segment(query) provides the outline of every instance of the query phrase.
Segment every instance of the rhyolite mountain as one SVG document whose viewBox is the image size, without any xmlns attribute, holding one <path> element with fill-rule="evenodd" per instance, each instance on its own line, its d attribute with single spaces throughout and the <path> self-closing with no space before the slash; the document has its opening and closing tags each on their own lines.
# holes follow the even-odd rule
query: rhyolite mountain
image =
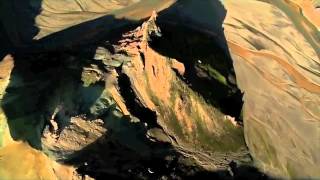
<svg viewBox="0 0 320 180">
<path fill-rule="evenodd" d="M 163 179 L 206 178 L 228 179 L 319 178 L 320 148 L 320 20 L 319 1 L 315 0 L 116 0 L 65 1 L 47 0 L 1 0 L 0 5 L 0 41 L 0 95 L 1 99 L 0 118 L 0 179 L 102 179 L 106 178 Z"/>
</svg>

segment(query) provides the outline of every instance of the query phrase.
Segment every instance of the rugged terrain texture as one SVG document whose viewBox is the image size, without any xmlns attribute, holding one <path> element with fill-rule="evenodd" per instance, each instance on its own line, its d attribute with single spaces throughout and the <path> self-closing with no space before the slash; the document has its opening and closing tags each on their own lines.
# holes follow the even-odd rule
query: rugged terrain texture
<svg viewBox="0 0 320 180">
<path fill-rule="evenodd" d="M 108 176 L 120 178 L 154 179 L 179 179 L 189 177 L 212 177 L 228 179 L 247 178 L 267 178 L 264 174 L 247 167 L 254 165 L 271 177 L 282 178 L 319 178 L 320 122 L 320 21 L 319 0 L 223 0 L 192 0 L 176 1 L 172 0 L 92 1 L 71 1 L 67 3 L 52 0 L 18 2 L 14 1 L 1 1 L 1 42 L 0 85 L 1 106 L 0 121 L 0 177 L 7 179 L 19 178 L 30 179 L 79 179 L 92 177 L 98 179 Z M 151 15 L 150 20 L 144 19 Z M 13 25 L 12 20 L 18 20 Z"/>
<path fill-rule="evenodd" d="M 225 21 L 225 32 L 233 59 L 239 87 L 245 92 L 243 114 L 244 120 L 246 141 L 253 156 L 260 167 L 275 175 L 282 175 L 294 177 L 319 177 L 318 167 L 319 163 L 319 124 L 320 116 L 319 112 L 320 94 L 320 86 L 319 33 L 317 24 L 320 20 L 320 12 L 314 13 L 314 19 L 308 16 L 314 12 L 303 9 L 308 18 L 303 17 L 299 10 L 291 9 L 291 4 L 282 4 L 278 1 L 269 3 L 261 2 L 249 2 L 245 4 L 240 1 L 227 3 L 226 7 L 240 8 L 236 11 L 230 11 Z M 280 6 L 287 14 L 279 10 L 273 3 Z"/>
<path fill-rule="evenodd" d="M 2 101 L 3 115 L 4 145 L 2 161 L 3 165 L 16 157 L 8 149 L 20 149 L 34 158 L 42 158 L 44 166 L 33 169 L 27 178 L 44 177 L 77 179 L 86 174 L 98 179 L 106 176 L 111 176 L 123 178 L 171 178 L 178 179 L 216 170 L 215 176 L 228 179 L 233 173 L 229 164 L 248 165 L 252 163 L 244 140 L 243 129 L 235 117 L 222 113 L 219 108 L 221 103 L 214 96 L 206 101 L 198 92 L 192 89 L 193 83 L 187 84 L 188 78 L 183 76 L 189 70 L 178 60 L 161 55 L 150 46 L 151 42 L 162 37 L 162 33 L 156 22 L 157 15 L 155 11 L 150 19 L 137 28 L 122 34 L 116 34 L 108 42 L 104 41 L 79 48 L 79 52 L 72 50 L 61 52 L 58 56 L 54 53 L 18 54 L 14 57 L 6 56 L 3 61 L 3 87 L 7 86 Z M 207 64 L 198 66 L 198 73 L 209 82 L 214 81 L 217 89 L 222 88 L 227 91 L 219 98 L 228 98 L 236 95 L 238 91 L 236 87 L 228 82 L 224 76 Z M 10 179 L 16 175 L 4 168 L 0 175 Z M 45 153 L 48 157 L 22 143 L 13 142 L 13 140 L 22 140 L 27 142 L 33 147 Z M 29 162 L 31 167 L 36 165 L 37 160 Z M 35 83 L 38 87 L 36 93 L 32 90 Z M 192 78 L 199 76 L 190 71 Z M 30 169 L 27 164 L 21 169 Z M 254 172 L 253 176 L 263 176 Z M 221 67 L 227 71 L 229 67 Z M 26 132 L 25 129 L 34 129 Z M 63 176 L 59 172 L 65 172 Z M 158 165 L 153 163 L 159 161 Z"/>
</svg>

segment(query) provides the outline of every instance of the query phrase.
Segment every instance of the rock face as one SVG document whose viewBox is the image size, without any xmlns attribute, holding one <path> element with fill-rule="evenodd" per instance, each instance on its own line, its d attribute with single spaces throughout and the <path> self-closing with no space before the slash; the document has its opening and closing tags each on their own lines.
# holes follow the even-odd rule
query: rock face
<svg viewBox="0 0 320 180">
<path fill-rule="evenodd" d="M 266 174 L 279 178 L 319 178 L 320 146 L 320 59 L 320 21 L 319 0 L 225 0 L 221 2 L 217 0 L 177 0 L 79 1 L 58 1 L 51 0 L 18 2 L 14 0 L 2 0 L 0 4 L 1 16 L 0 33 L 1 47 L 0 78 L 0 177 L 33 179 L 47 177 L 54 179 L 101 178 L 107 176 L 122 178 L 178 178 L 186 178 L 201 172 L 217 172 L 218 178 L 230 178 L 249 177 L 239 166 L 251 163 L 249 151 L 256 165 Z M 30 162 L 15 172 L 11 171 L 20 159 Z M 150 19 L 137 28 L 139 22 L 151 15 Z M 266 176 L 254 174 L 261 178 Z M 9 53 L 13 56 L 3 56 Z M 24 172 L 30 172 L 26 177 Z M 155 165 L 154 160 L 160 161 Z"/>
<path fill-rule="evenodd" d="M 50 151 L 58 154 L 53 154 L 58 160 L 62 160 L 68 157 L 74 152 L 79 151 L 83 148 L 96 141 L 105 134 L 106 130 L 103 126 L 103 121 L 101 120 L 87 121 L 82 119 L 78 117 L 79 118 L 72 118 L 69 125 L 60 132 L 52 133 L 48 129 L 44 130 L 42 142 L 44 147 Z"/>
<path fill-rule="evenodd" d="M 151 18 L 140 27 L 111 38 L 111 42 L 102 41 L 95 45 L 89 45 L 78 51 L 70 50 L 56 55 L 48 53 L 32 54 L 17 54 L 15 62 L 9 56 L 3 60 L 3 72 L 8 84 L 3 84 L 4 97 L 2 101 L 4 130 L 9 132 L 12 138 L 9 142 L 22 141 L 28 142 L 32 147 L 45 153 L 49 158 L 37 151 L 34 158 L 46 157 L 45 161 L 47 165 L 41 171 L 48 172 L 53 179 L 61 177 L 52 166 L 59 162 L 58 167 L 72 175 L 67 177 L 73 178 L 88 175 L 97 178 L 108 175 L 125 178 L 134 177 L 166 177 L 173 176 L 179 178 L 190 176 L 202 171 L 221 171 L 219 176 L 226 178 L 232 176 L 228 173 L 229 163 L 236 163 L 240 165 L 250 164 L 251 160 L 244 141 L 243 128 L 226 119 L 226 115 L 220 111 L 219 107 L 208 102 L 199 93 L 185 82 L 189 79 L 183 75 L 188 72 L 192 74 L 179 60 L 162 55 L 151 47 L 151 43 L 158 38 L 162 39 L 162 32 L 156 21 L 157 15 L 154 11 Z M 214 68 L 204 62 L 203 67 L 199 66 L 199 73 L 209 82 L 216 77 L 209 74 L 207 68 Z M 230 91 L 225 94 L 232 94 L 230 85 L 226 82 L 217 82 L 216 86 Z M 33 92 L 29 84 L 38 84 L 37 94 Z M 150 165 L 150 159 L 159 159 L 161 163 L 154 165 Z M 29 152 L 30 146 L 23 144 L 23 151 Z M 13 156 L 4 149 L 4 156 L 9 158 Z M 9 173 L 2 174 L 14 178 L 14 174 Z M 12 147 L 3 143 L 3 147 Z M 10 161 L 6 158 L 0 162 Z M 36 71 L 29 71 L 30 67 Z M 34 129 L 26 132 L 25 129 Z"/>
<path fill-rule="evenodd" d="M 130 79 L 131 87 L 136 95 L 138 100 L 143 106 L 156 115 L 156 119 L 150 119 L 152 125 L 156 121 L 171 140 L 171 143 L 185 151 L 195 154 L 195 156 L 201 163 L 209 168 L 217 168 L 225 166 L 232 161 L 226 159 L 226 153 L 235 153 L 231 156 L 238 157 L 245 156 L 245 149 L 241 135 L 241 128 L 233 127 L 229 121 L 224 121 L 224 115 L 208 104 L 205 100 L 200 97 L 177 76 L 185 71 L 183 65 L 177 75 L 173 70 L 178 61 L 161 55 L 151 48 L 149 44 L 153 36 L 157 36 L 162 32 L 156 24 L 156 14 L 154 12 L 150 19 L 142 25 L 142 27 L 135 30 L 124 35 L 127 39 L 119 41 L 121 48 L 132 56 L 131 66 L 122 66 L 122 73 Z"/>
</svg>

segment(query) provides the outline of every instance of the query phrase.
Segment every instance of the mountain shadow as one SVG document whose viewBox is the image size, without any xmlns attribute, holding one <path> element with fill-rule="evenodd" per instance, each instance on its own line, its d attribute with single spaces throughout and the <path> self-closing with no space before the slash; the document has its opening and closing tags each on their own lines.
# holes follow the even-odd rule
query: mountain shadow
<svg viewBox="0 0 320 180">
<path fill-rule="evenodd" d="M 232 60 L 224 33 L 223 24 L 227 11 L 220 1 L 204 0 L 200 2 L 196 1 L 188 0 L 184 1 L 179 1 L 171 7 L 161 12 L 158 22 L 163 35 L 159 38 L 154 38 L 151 42 L 151 46 L 161 54 L 167 57 L 174 58 L 184 63 L 186 69 L 186 73 L 182 78 L 192 89 L 200 94 L 211 104 L 226 114 L 234 117 L 238 120 L 241 120 L 242 98 L 243 95 L 236 84 L 236 78 Z"/>
<path fill-rule="evenodd" d="M 81 81 L 82 68 L 91 64 L 97 48 L 104 41 L 133 27 L 140 22 L 124 19 L 119 19 L 111 15 L 108 15 L 67 28 L 36 41 L 32 39 L 39 31 L 38 27 L 34 26 L 37 13 L 41 12 L 41 0 L 29 5 L 29 1 L 25 1 L 19 5 L 22 11 L 18 16 L 22 18 L 18 30 L 30 29 L 29 35 L 20 37 L 18 31 L 7 32 L 3 39 L 11 39 L 12 45 L 8 46 L 2 54 L 11 53 L 15 59 L 15 65 L 11 74 L 10 83 L 6 89 L 6 93 L 1 103 L 1 107 L 6 115 L 11 135 L 14 140 L 20 140 L 28 142 L 33 148 L 42 149 L 41 137 L 43 130 L 58 107 L 62 105 L 66 107 L 63 114 L 58 114 L 59 121 L 67 124 L 71 117 L 78 112 L 85 112 L 89 110 L 80 106 L 78 91 L 85 92 L 91 98 L 85 101 L 87 107 L 94 103 L 101 95 L 103 88 L 98 88 L 93 92 L 82 86 Z M 220 1 L 202 1 L 180 0 L 167 9 L 160 13 L 159 23 L 163 34 L 163 39 L 154 39 L 151 45 L 157 51 L 165 56 L 180 60 L 185 64 L 187 71 L 185 76 L 181 78 L 195 91 L 202 95 L 205 99 L 223 112 L 236 117 L 240 117 L 242 102 L 242 96 L 236 86 L 232 63 L 222 26 L 225 17 L 226 11 Z M 266 175 L 254 168 L 230 163 L 231 170 L 225 170 L 213 172 L 205 170 L 192 163 L 186 166 L 186 158 L 168 143 L 154 142 L 145 137 L 146 130 L 142 130 L 139 137 L 152 154 L 145 156 L 123 145 L 124 138 L 127 132 L 123 130 L 118 137 L 111 132 L 109 132 L 95 142 L 74 153 L 70 159 L 62 163 L 78 167 L 78 172 L 83 175 L 87 174 L 97 179 L 103 179 L 107 177 L 142 179 L 161 179 L 162 177 L 170 179 L 192 178 L 199 177 L 206 179 L 210 178 L 225 179 L 249 178 L 254 179 L 269 179 Z M 122 121 L 127 130 L 132 131 L 137 129 L 141 130 L 141 125 L 132 125 L 128 122 Z M 206 35 L 198 29 L 207 30 L 216 37 Z M 140 112 L 136 112 L 139 117 L 143 118 Z M 31 17 L 23 17 L 33 12 Z M 109 126 L 116 122 L 109 121 Z M 192 16 L 195 12 L 199 16 Z"/>
</svg>

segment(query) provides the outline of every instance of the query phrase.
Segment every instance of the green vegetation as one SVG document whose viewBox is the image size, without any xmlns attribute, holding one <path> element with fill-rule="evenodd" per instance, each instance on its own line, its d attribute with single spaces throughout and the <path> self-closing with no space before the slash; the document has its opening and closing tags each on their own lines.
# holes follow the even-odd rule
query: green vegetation
<svg viewBox="0 0 320 180">
<path fill-rule="evenodd" d="M 217 38 L 189 28 L 188 27 L 165 24 L 160 26 L 163 36 L 160 38 L 155 38 L 151 43 L 151 47 L 161 54 L 167 57 L 176 59 L 184 64 L 186 69 L 186 73 L 182 79 L 185 83 L 189 84 L 192 91 L 197 93 L 196 96 L 202 96 L 208 104 L 213 106 L 213 107 L 226 114 L 231 115 L 237 118 L 239 117 L 242 104 L 242 95 L 236 86 L 229 81 L 234 81 L 236 83 L 232 62 L 227 50 L 219 45 L 224 44 Z"/>
<path fill-rule="evenodd" d="M 235 127 L 231 122 L 224 120 L 224 115 L 216 109 L 211 106 L 204 99 L 201 95 L 195 92 L 186 85 L 185 85 L 183 81 L 178 78 L 176 78 L 172 84 L 171 90 L 170 105 L 169 107 L 165 105 L 154 95 L 149 91 L 150 95 L 151 93 L 152 101 L 157 105 L 159 112 L 164 119 L 163 120 L 166 124 L 168 128 L 174 134 L 176 139 L 195 148 L 201 150 L 219 152 L 235 152 L 242 148 L 246 148 L 243 133 L 243 129 L 239 127 Z M 188 133 L 185 126 L 178 120 L 173 109 L 173 107 L 177 98 L 184 98 L 185 108 L 184 110 L 190 118 L 195 126 L 191 134 Z M 195 107 L 193 107 L 190 101 L 191 99 L 195 99 L 195 101 L 201 105 L 210 114 L 210 118 L 217 123 L 220 129 L 219 133 L 215 133 L 214 134 L 215 130 L 208 130 L 207 126 L 201 118 Z"/>
<path fill-rule="evenodd" d="M 244 136 L 243 133 L 243 129 L 239 127 L 235 127 L 231 122 L 224 120 L 224 115 L 219 111 L 207 103 L 206 102 L 201 95 L 197 94 L 189 89 L 188 94 L 195 99 L 196 99 L 197 103 L 201 104 L 202 107 L 206 108 L 207 112 L 210 114 L 210 118 L 218 124 L 218 128 L 222 128 L 222 131 L 219 133 L 211 133 L 216 130 L 208 131 L 207 126 L 203 122 L 201 118 L 195 108 L 190 107 L 191 110 L 189 114 L 196 123 L 196 131 L 194 137 L 197 137 L 198 141 L 198 145 L 205 147 L 205 150 L 210 150 L 224 152 L 234 152 L 245 146 Z"/>
<path fill-rule="evenodd" d="M 226 86 L 228 86 L 228 83 L 225 77 L 226 76 L 224 76 L 218 71 L 211 66 L 212 65 L 206 64 L 202 64 L 200 65 L 199 66 L 199 67 L 206 71 L 207 73 L 208 71 L 209 76 L 213 78 L 222 84 Z"/>
<path fill-rule="evenodd" d="M 168 107 L 161 102 L 156 95 L 153 94 L 150 89 L 147 89 L 147 91 L 153 102 L 157 107 L 162 118 L 163 117 L 165 121 L 166 119 L 166 124 L 172 131 L 179 140 L 185 141 L 187 138 L 188 137 L 184 134 L 183 129 L 179 123 L 179 120 L 178 120 L 172 107 Z M 170 100 L 171 104 L 173 104 L 175 99 L 178 94 L 174 91 L 172 91 L 171 94 Z M 172 83 L 173 87 L 175 83 Z M 148 83 L 148 78 L 147 81 Z"/>
</svg>

